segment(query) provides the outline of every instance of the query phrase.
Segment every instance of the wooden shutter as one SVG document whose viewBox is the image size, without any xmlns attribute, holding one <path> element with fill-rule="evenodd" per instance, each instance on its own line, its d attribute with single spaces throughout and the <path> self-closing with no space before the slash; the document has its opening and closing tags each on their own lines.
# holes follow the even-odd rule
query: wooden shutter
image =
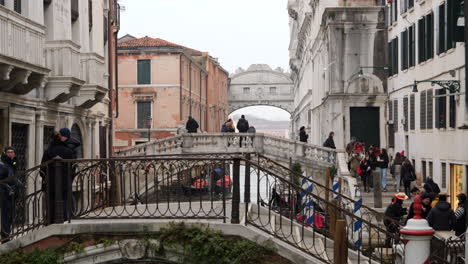
<svg viewBox="0 0 468 264">
<path fill-rule="evenodd" d="M 424 62 L 426 60 L 425 57 L 426 53 L 425 48 L 425 21 L 423 17 L 422 19 L 418 20 L 418 63 Z"/>
<path fill-rule="evenodd" d="M 433 99 L 434 101 L 433 94 L 433 89 L 429 89 L 428 91 L 427 89 L 427 123 L 426 125 L 427 129 L 432 129 L 433 127 Z"/>
<path fill-rule="evenodd" d="M 455 36 L 456 22 L 459 16 L 459 11 L 457 7 L 457 12 L 455 12 L 455 0 L 446 0 L 446 6 L 447 10 L 446 14 L 447 30 L 447 50 L 448 50 L 455 47 Z"/>
<path fill-rule="evenodd" d="M 408 98 L 406 95 L 403 99 L 403 103 L 404 117 L 404 131 L 408 131 Z"/>
<path fill-rule="evenodd" d="M 389 111 L 388 116 L 389 120 L 393 120 L 393 103 L 392 101 L 388 101 L 388 109 Z"/>
<path fill-rule="evenodd" d="M 74 22 L 78 19 L 79 15 L 79 5 L 78 0 L 71 0 L 71 21 Z"/>
<path fill-rule="evenodd" d="M 138 60 L 138 66 L 137 64 L 138 70 L 137 68 L 138 74 L 138 84 L 150 84 L 151 82 L 151 60 Z"/>
<path fill-rule="evenodd" d="M 411 67 L 415 66 L 415 26 L 414 24 L 410 27 L 409 28 L 409 67 Z"/>
<path fill-rule="evenodd" d="M 445 12 L 445 5 L 443 4 L 439 6 L 439 16 L 438 20 L 439 24 L 438 45 L 437 54 L 441 54 L 441 53 L 445 52 L 446 48 L 446 35 Z"/>
<path fill-rule="evenodd" d="M 426 91 L 422 91 L 420 94 L 420 129 L 426 129 L 426 108 Z"/>
<path fill-rule="evenodd" d="M 88 0 L 88 18 L 89 28 L 89 32 L 93 31 L 92 30 L 93 24 L 93 12 L 92 5 L 93 7 L 92 0 Z"/>
<path fill-rule="evenodd" d="M 408 42 L 408 30 L 406 30 L 401 33 L 401 46 L 402 50 L 401 59 L 401 70 L 406 70 L 408 67 L 408 51 L 409 47 Z"/>
<path fill-rule="evenodd" d="M 393 40 L 388 43 L 388 60 L 390 64 L 390 74 L 388 75 L 393 76 L 394 74 L 394 69 L 393 60 L 394 62 L 393 58 L 394 54 L 393 56 Z"/>
<path fill-rule="evenodd" d="M 395 126 L 394 125 L 394 130 L 397 131 L 398 131 L 399 124 L 398 113 L 398 100 L 394 100 L 394 106 L 393 108 L 394 112 L 394 116 L 393 118 Z"/>
<path fill-rule="evenodd" d="M 137 128 L 147 128 L 147 121 L 148 117 L 151 117 L 151 102 L 149 101 L 140 101 L 142 102 L 137 102 Z"/>
<path fill-rule="evenodd" d="M 434 37 L 433 39 L 434 31 L 434 23 L 433 14 L 431 13 L 425 17 L 425 26 L 426 28 L 425 33 L 426 31 L 425 38 L 425 53 L 426 51 L 425 60 L 432 58 L 433 58 L 434 50 Z"/>
<path fill-rule="evenodd" d="M 410 129 L 413 130 L 415 129 L 415 96 L 416 95 L 412 94 L 410 96 Z"/>
<path fill-rule="evenodd" d="M 393 46 L 394 60 L 394 66 L 395 74 L 398 74 L 399 68 L 399 62 L 398 57 L 399 59 L 398 53 L 399 55 L 398 48 L 398 38 L 397 36 L 394 40 Z"/>
</svg>

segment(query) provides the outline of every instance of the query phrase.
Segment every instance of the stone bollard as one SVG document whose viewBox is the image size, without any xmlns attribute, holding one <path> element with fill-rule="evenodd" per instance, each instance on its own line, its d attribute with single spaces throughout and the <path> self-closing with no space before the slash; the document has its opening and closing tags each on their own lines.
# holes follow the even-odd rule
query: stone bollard
<svg viewBox="0 0 468 264">
<path fill-rule="evenodd" d="M 426 220 L 421 217 L 422 207 L 422 201 L 419 195 L 414 198 L 414 202 L 413 207 L 415 215 L 413 219 L 408 220 L 407 224 L 400 232 L 405 240 L 404 261 L 405 264 L 417 264 L 430 263 L 430 242 L 432 237 L 435 232 L 428 224 L 427 220 Z"/>
<path fill-rule="evenodd" d="M 381 175 L 379 170 L 374 170 L 373 172 L 372 170 L 371 176 L 373 179 L 373 189 L 374 203 L 374 207 L 377 208 L 382 208 L 382 196 L 381 179 Z"/>
</svg>

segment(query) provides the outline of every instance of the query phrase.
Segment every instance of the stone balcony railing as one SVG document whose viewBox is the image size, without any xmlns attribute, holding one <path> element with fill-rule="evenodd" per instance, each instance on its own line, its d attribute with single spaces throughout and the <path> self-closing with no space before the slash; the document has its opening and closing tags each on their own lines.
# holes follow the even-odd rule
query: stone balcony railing
<svg viewBox="0 0 468 264">
<path fill-rule="evenodd" d="M 158 140 L 120 150 L 115 154 L 120 157 L 137 156 L 142 156 L 166 154 L 195 153 L 230 153 L 253 152 L 260 153 L 281 162 L 289 162 L 290 158 L 312 167 L 322 168 L 336 165 L 337 161 L 337 151 L 332 149 L 281 138 L 271 136 L 260 133 L 247 133 L 243 134 L 235 133 L 190 133 Z"/>
<path fill-rule="evenodd" d="M 82 77 L 86 83 L 80 90 L 79 96 L 74 98 L 76 105 L 85 108 L 89 108 L 102 101 L 108 91 L 107 76 L 106 77 L 107 70 L 104 57 L 100 56 L 95 53 L 82 53 L 81 56 L 81 71 Z"/>
<path fill-rule="evenodd" d="M 23 16 L 0 5 L 0 82 L 1 86 L 0 91 L 9 93 L 22 94 L 27 94 L 33 89 L 42 87 L 45 83 L 45 77 L 49 71 L 45 66 L 44 50 L 45 34 L 45 27 Z"/>
</svg>

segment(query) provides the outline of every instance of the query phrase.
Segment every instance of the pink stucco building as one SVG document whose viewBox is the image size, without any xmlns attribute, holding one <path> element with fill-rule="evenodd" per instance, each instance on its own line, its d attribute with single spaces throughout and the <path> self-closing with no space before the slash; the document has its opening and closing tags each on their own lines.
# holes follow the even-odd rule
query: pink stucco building
<svg viewBox="0 0 468 264">
<path fill-rule="evenodd" d="M 199 132 L 217 132 L 228 115 L 227 97 L 228 93 L 228 72 L 222 68 L 218 62 L 207 53 L 195 50 L 163 40 L 149 37 L 137 38 L 127 35 L 119 39 L 118 50 L 119 80 L 118 98 L 120 114 L 115 123 L 115 150 L 148 141 L 148 129 L 151 134 L 151 139 L 161 138 L 175 135 L 180 124 L 185 122 L 190 114 L 200 124 Z"/>
</svg>

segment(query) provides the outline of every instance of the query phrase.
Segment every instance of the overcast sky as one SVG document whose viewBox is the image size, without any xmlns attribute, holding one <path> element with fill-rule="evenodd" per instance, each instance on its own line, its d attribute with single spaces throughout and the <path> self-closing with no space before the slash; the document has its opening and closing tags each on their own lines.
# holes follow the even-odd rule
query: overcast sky
<svg viewBox="0 0 468 264">
<path fill-rule="evenodd" d="M 125 6 L 126 11 L 121 14 L 121 28 L 118 35 L 122 36 L 128 33 L 137 37 L 149 36 L 162 39 L 202 51 L 208 51 L 212 57 L 217 57 L 224 68 L 232 73 L 239 67 L 246 69 L 250 64 L 261 63 L 267 64 L 274 68 L 281 67 L 287 70 L 289 65 L 288 60 L 289 32 L 287 8 L 287 0 L 120 0 L 121 5 Z M 273 113 L 260 113 L 279 119 L 290 119 L 284 111 L 272 109 Z M 254 108 L 246 111 L 259 111 Z"/>
</svg>

